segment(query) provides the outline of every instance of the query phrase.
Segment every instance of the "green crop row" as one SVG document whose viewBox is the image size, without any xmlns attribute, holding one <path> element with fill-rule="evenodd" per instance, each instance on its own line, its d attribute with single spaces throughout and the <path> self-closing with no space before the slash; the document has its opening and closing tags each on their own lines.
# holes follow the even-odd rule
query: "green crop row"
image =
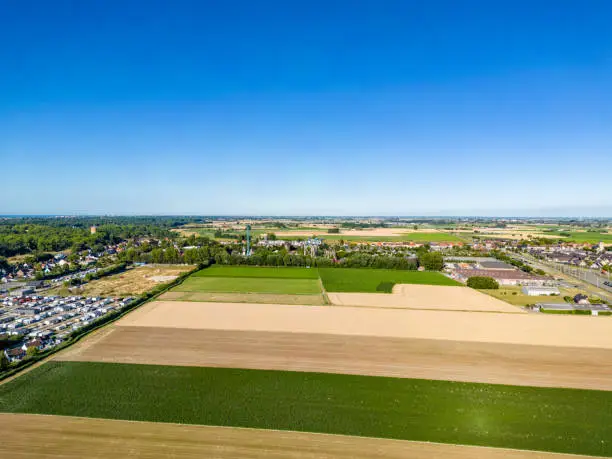
<svg viewBox="0 0 612 459">
<path fill-rule="evenodd" d="M 36 413 L 148 421 L 230 426 L 315 432 L 559 452 L 606 456 L 612 455 L 612 409 L 612 392 L 569 389 L 541 388 L 334 374 L 231 369 L 76 362 L 50 362 L 0 386 L 0 412 Z"/>
</svg>

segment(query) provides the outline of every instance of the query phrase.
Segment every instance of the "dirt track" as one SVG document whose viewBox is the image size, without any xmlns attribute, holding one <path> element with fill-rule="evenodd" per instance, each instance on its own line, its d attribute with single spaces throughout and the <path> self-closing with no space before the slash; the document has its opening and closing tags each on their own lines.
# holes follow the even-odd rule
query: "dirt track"
<svg viewBox="0 0 612 459">
<path fill-rule="evenodd" d="M 606 317 L 487 313 L 388 309 L 376 308 L 279 305 L 260 304 L 256 306 L 248 304 L 232 303 L 208 303 L 169 301 L 155 301 L 147 304 L 119 321 L 118 325 L 131 326 L 203 329 L 238 330 L 353 335 L 480 342 L 599 348 L 612 349 L 612 322 Z"/>
<path fill-rule="evenodd" d="M 328 293 L 329 300 L 335 305 L 346 305 L 367 307 L 417 309 L 453 310 L 458 311 L 525 313 L 522 309 L 467 287 L 396 284 L 392 294 L 376 293 Z"/>
<path fill-rule="evenodd" d="M 231 459 L 240 458 L 261 459 L 274 458 L 307 459 L 323 458 L 332 459 L 363 459 L 375 457 L 397 459 L 578 459 L 587 457 L 482 447 L 451 445 L 358 437 L 249 429 L 79 418 L 73 417 L 10 414 L 0 414 L 0 430 L 3 434 L 2 451 L 12 458 L 19 457 L 53 458 L 58 459 L 83 458 L 110 459 L 131 457 L 146 458 L 208 458 Z"/>
<path fill-rule="evenodd" d="M 356 374 L 551 387 L 567 387 L 606 390 L 612 390 L 612 350 L 459 342 L 432 340 L 310 334 L 130 327 L 118 327 L 91 346 L 76 346 L 61 354 L 57 359 L 166 365 L 225 367 Z"/>
</svg>

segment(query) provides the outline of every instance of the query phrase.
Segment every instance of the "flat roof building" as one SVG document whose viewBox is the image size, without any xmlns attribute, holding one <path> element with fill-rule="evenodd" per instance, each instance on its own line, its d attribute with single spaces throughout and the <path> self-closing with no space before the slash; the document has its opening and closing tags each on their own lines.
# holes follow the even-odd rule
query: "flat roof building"
<svg viewBox="0 0 612 459">
<path fill-rule="evenodd" d="M 560 290 L 556 287 L 534 286 L 524 286 L 521 290 L 523 294 L 530 296 L 553 295 L 560 295 Z"/>
</svg>

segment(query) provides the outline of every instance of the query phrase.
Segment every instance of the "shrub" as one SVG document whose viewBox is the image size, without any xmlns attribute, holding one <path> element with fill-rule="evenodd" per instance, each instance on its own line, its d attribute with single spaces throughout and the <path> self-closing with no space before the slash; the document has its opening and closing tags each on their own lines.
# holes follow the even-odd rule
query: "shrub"
<svg viewBox="0 0 612 459">
<path fill-rule="evenodd" d="M 499 285 L 497 281 L 490 277 L 482 276 L 473 276 L 467 279 L 467 286 L 477 289 L 499 289 Z"/>
<path fill-rule="evenodd" d="M 393 287 L 396 284 L 392 282 L 380 282 L 376 288 L 376 291 L 381 292 L 388 293 L 392 293 Z"/>
</svg>

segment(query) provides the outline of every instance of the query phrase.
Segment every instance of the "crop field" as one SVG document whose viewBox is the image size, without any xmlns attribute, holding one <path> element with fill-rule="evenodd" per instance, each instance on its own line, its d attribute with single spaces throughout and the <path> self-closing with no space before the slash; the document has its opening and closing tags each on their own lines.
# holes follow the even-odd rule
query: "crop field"
<svg viewBox="0 0 612 459">
<path fill-rule="evenodd" d="M 250 304 L 177 301 L 153 301 L 137 309 L 116 323 L 121 326 L 157 327 L 184 329 L 245 330 L 262 331 L 407 338 L 480 342 L 612 349 L 612 337 L 608 318 L 553 316 L 541 314 L 509 314 L 450 311 L 436 311 L 412 309 L 280 305 L 260 304 L 256 307 Z"/>
<path fill-rule="evenodd" d="M 319 276 L 316 268 L 279 267 L 281 268 L 271 267 L 235 266 L 221 266 L 216 265 L 196 272 L 191 277 L 227 277 L 266 278 L 280 278 L 303 279 L 318 279 Z"/>
<path fill-rule="evenodd" d="M 374 457 L 383 457 L 389 459 L 438 459 L 442 458 L 461 459 L 588 459 L 588 456 L 571 456 L 525 451 L 481 447 L 349 436 L 210 426 L 127 421 L 59 416 L 45 416 L 9 413 L 0 415 L 0 429 L 3 433 L 3 449 L 11 452 L 11 457 L 34 457 L 51 459 L 82 458 L 90 457 L 93 451 L 96 459 L 111 459 L 128 457 L 151 458 L 177 458 L 196 459 L 213 457 L 217 459 L 234 459 L 239 458 L 262 459 L 278 458 L 289 459 L 370 459 Z"/>
<path fill-rule="evenodd" d="M 395 284 L 392 290 L 392 294 L 376 293 L 358 293 L 352 292 L 328 293 L 329 299 L 333 305 L 350 306 L 360 306 L 372 308 L 391 308 L 445 310 L 483 312 L 525 313 L 521 309 L 495 298 L 467 287 L 408 284 Z"/>
<path fill-rule="evenodd" d="M 58 356 L 58 360 L 116 363 L 258 369 L 351 374 L 547 387 L 559 387 L 602 390 L 612 390 L 612 366 L 601 364 L 612 359 L 612 350 L 569 347 L 528 345 L 354 335 L 236 330 L 191 329 L 163 327 L 118 326 L 84 345 L 75 346 Z"/>
<path fill-rule="evenodd" d="M 189 277 L 183 283 L 172 289 L 172 291 L 183 292 L 208 292 L 231 293 L 258 293 L 281 294 L 317 294 L 321 292 L 319 281 L 312 279 L 272 278 L 227 277 L 215 277 L 201 276 L 199 277 Z"/>
<path fill-rule="evenodd" d="M 51 362 L 0 386 L 0 412 L 35 413 L 102 418 L 274 429 L 489 446 L 606 456 L 612 454 L 610 431 L 612 412 L 601 407 L 612 406 L 612 392 L 488 385 L 456 382 L 315 373 L 282 372 L 258 370 L 73 362 Z"/>
<path fill-rule="evenodd" d="M 462 285 L 457 282 L 437 272 L 428 272 L 353 268 L 320 268 L 319 271 L 325 289 L 330 292 L 369 292 L 373 293 L 381 291 L 381 284 L 419 284 L 440 285 L 457 286 Z"/>
<path fill-rule="evenodd" d="M 595 244 L 601 241 L 605 243 L 612 243 L 612 233 L 608 232 L 607 233 L 585 232 L 577 232 L 573 231 L 575 232 L 570 232 L 570 236 L 566 238 L 571 241 L 592 243 Z"/>
<path fill-rule="evenodd" d="M 327 304 L 322 293 L 314 294 L 283 294 L 261 293 L 241 293 L 207 292 L 182 292 L 174 290 L 160 295 L 159 300 L 166 301 L 181 301 L 230 303 L 273 304 L 296 305 L 322 305 Z"/>
</svg>

